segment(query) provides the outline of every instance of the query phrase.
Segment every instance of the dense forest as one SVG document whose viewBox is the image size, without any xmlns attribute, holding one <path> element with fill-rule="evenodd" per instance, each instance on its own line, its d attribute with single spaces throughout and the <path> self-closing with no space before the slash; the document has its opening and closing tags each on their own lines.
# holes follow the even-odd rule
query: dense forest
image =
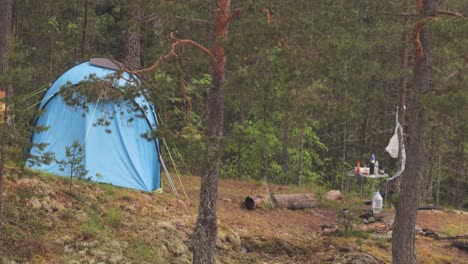
<svg viewBox="0 0 468 264">
<path fill-rule="evenodd" d="M 162 121 L 155 135 L 166 140 L 168 148 L 181 155 L 174 155 L 175 162 L 195 175 L 204 174 L 205 151 L 215 149 L 213 153 L 219 156 L 219 177 L 243 180 L 257 180 L 287 185 L 315 185 L 344 190 L 350 187 L 348 173 L 359 161 L 367 165 L 373 152 L 389 175 L 399 170 L 399 159 L 391 159 L 385 149 L 394 132 L 396 112 L 405 132 L 404 141 L 411 140 L 408 127 L 414 122 L 409 112 L 417 107 L 424 110 L 424 128 L 420 126 L 422 145 L 419 203 L 468 209 L 468 143 L 466 135 L 468 131 L 467 55 L 468 39 L 467 2 L 462 0 L 424 1 L 301 0 L 261 1 L 241 0 L 232 2 L 231 16 L 226 19 L 224 32 L 219 33 L 217 1 L 199 0 L 174 1 L 170 0 L 74 0 L 60 1 L 0 0 L 0 90 L 6 95 L 2 102 L 7 106 L 0 129 L 0 176 L 5 164 L 22 164 L 26 157 L 17 154 L 19 149 L 28 149 L 31 132 L 38 129 L 31 126 L 38 113 L 36 109 L 47 88 L 65 69 L 90 58 L 114 58 L 133 70 L 148 69 L 138 72 Z M 425 52 L 429 73 L 427 90 L 416 89 L 418 62 L 421 52 Z M 222 79 L 214 80 L 213 58 L 206 54 L 212 49 L 214 58 L 221 49 L 224 56 Z M 207 130 L 213 110 L 222 113 L 221 131 Z M 219 100 L 214 102 L 210 96 L 213 84 L 219 84 Z M 173 45 L 184 39 L 188 45 Z"/>
</svg>

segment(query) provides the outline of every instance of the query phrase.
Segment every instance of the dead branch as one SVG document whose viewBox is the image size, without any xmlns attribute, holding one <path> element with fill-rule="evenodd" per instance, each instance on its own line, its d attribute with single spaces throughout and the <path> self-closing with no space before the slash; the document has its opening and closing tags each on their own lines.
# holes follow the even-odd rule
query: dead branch
<svg viewBox="0 0 468 264">
<path fill-rule="evenodd" d="M 424 0 L 416 0 L 417 9 L 420 14 L 422 14 L 424 11 Z"/>
<path fill-rule="evenodd" d="M 269 9 L 265 8 L 264 10 L 263 8 L 263 12 L 266 14 L 267 20 L 267 22 L 270 24 L 272 21 L 272 17 L 271 13 Z"/>
<path fill-rule="evenodd" d="M 436 14 L 439 15 L 452 16 L 461 18 L 465 18 L 465 19 L 467 18 L 464 14 L 456 12 L 450 11 L 436 11 Z"/>
<path fill-rule="evenodd" d="M 238 8 L 236 9 L 231 12 L 230 13 L 225 22 L 227 24 L 233 19 L 237 16 L 242 12 L 243 8 Z"/>
<path fill-rule="evenodd" d="M 416 52 L 416 60 L 419 61 L 423 59 L 424 59 L 424 48 L 422 45 L 420 38 L 420 32 L 424 26 L 427 22 L 433 19 L 437 19 L 439 17 L 435 16 L 427 16 L 417 21 L 413 29 L 412 34 L 413 38 L 413 42 L 415 46 Z M 437 15 L 454 16 L 452 17 L 466 18 L 464 14 L 451 11 L 436 11 L 435 14 Z M 422 5 L 422 1 L 417 0 L 418 5 L 418 9 L 420 8 L 419 5 L 420 1 Z"/>
<path fill-rule="evenodd" d="M 161 56 L 150 66 L 146 68 L 138 70 L 131 70 L 126 67 L 125 66 L 124 71 L 129 73 L 132 74 L 139 74 L 153 71 L 158 68 L 161 63 L 167 61 L 171 58 L 177 56 L 176 49 L 180 46 L 186 46 L 184 45 L 192 46 L 200 50 L 207 55 L 212 58 L 214 58 L 214 56 L 211 51 L 202 45 L 192 40 L 188 39 L 180 39 L 176 38 L 173 32 L 170 33 L 171 38 L 173 41 L 170 51 L 166 54 Z"/>
<path fill-rule="evenodd" d="M 418 15 L 417 13 L 398 13 L 383 11 L 379 12 L 376 12 L 376 14 L 388 15 L 397 16 L 410 17 L 414 17 Z"/>
<path fill-rule="evenodd" d="M 420 37 L 420 33 L 423 27 L 426 23 L 432 19 L 437 18 L 433 16 L 429 17 L 426 17 L 419 20 L 415 25 L 412 31 L 413 42 L 416 50 L 416 61 L 420 61 L 424 59 L 425 55 L 424 54 L 424 48 L 421 42 Z"/>
</svg>

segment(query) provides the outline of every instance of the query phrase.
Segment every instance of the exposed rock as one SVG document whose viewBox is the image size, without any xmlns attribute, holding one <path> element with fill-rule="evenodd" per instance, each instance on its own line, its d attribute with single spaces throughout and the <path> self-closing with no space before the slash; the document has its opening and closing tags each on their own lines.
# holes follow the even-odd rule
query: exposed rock
<svg viewBox="0 0 468 264">
<path fill-rule="evenodd" d="M 241 240 L 239 234 L 233 229 L 227 226 L 221 225 L 220 225 L 218 229 L 218 237 L 216 245 L 219 249 L 226 249 L 224 250 L 231 248 L 236 251 L 239 251 L 241 248 Z"/>
<path fill-rule="evenodd" d="M 106 256 L 106 253 L 100 250 L 94 249 L 92 250 L 91 251 L 91 255 L 95 257 L 96 259 L 101 260 L 105 260 Z"/>
<path fill-rule="evenodd" d="M 158 228 L 164 229 L 168 231 L 175 231 L 176 229 L 176 228 L 173 224 L 172 222 L 164 221 L 160 222 L 158 222 L 157 225 Z"/>
<path fill-rule="evenodd" d="M 346 255 L 345 256 L 345 263 L 350 264 L 380 264 L 381 262 L 375 259 L 372 255 L 364 253 L 351 253 Z"/>
<path fill-rule="evenodd" d="M 64 253 L 69 254 L 73 253 L 74 251 L 72 247 L 68 245 L 65 245 L 64 248 Z"/>
<path fill-rule="evenodd" d="M 371 238 L 375 239 L 376 240 L 390 240 L 392 236 L 391 233 L 381 234 L 373 233 L 372 235 L 371 233 Z"/>
<path fill-rule="evenodd" d="M 342 193 L 338 190 L 332 190 L 328 192 L 322 197 L 325 199 L 331 201 L 337 201 L 342 199 L 343 198 Z"/>
<path fill-rule="evenodd" d="M 122 263 L 123 257 L 120 255 L 114 255 L 116 256 L 112 256 L 109 260 L 110 263 L 113 264 Z"/>
<path fill-rule="evenodd" d="M 29 201 L 29 203 L 33 209 L 40 209 L 42 206 L 41 202 L 36 198 L 35 197 L 33 198 Z"/>
<path fill-rule="evenodd" d="M 416 224 L 415 229 L 416 233 L 418 234 L 422 234 L 423 232 L 422 228 L 417 225 Z"/>
</svg>

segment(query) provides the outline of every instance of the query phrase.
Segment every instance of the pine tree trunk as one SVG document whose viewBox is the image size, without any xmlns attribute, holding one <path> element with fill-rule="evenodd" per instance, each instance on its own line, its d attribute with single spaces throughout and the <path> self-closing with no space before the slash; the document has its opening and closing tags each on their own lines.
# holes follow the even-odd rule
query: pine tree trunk
<svg viewBox="0 0 468 264">
<path fill-rule="evenodd" d="M 304 154 L 304 140 L 305 128 L 303 124 L 300 131 L 299 156 L 298 167 L 298 185 L 301 186 L 302 186 L 303 182 L 303 172 Z"/>
<path fill-rule="evenodd" d="M 221 145 L 224 123 L 224 97 L 221 90 L 225 80 L 225 67 L 226 61 L 225 52 L 220 42 L 224 39 L 228 37 L 228 25 L 232 15 L 230 11 L 231 0 L 218 0 L 217 5 L 215 28 L 215 40 L 213 54 L 215 58 L 213 69 L 213 80 L 212 87 L 209 89 L 207 99 L 207 146 L 204 163 L 204 172 L 201 179 L 200 202 L 197 221 L 192 241 L 193 249 L 193 263 L 200 264 L 210 264 L 215 262 L 215 256 L 214 254 L 217 236 L 217 205 L 218 181 L 220 166 L 220 159 L 222 150 Z"/>
<path fill-rule="evenodd" d="M 8 66 L 7 56 L 9 48 L 9 44 L 11 32 L 12 12 L 13 0 L 0 0 L 0 77 L 2 77 L 6 74 Z M 5 134 L 0 134 L 0 228 L 2 228 L 3 222 L 3 183 L 4 169 L 6 158 L 6 151 L 5 146 L 7 139 Z M 0 88 L 3 88 L 6 93 L 6 100 L 13 94 L 12 88 L 8 89 L 7 86 L 0 82 Z M 8 103 L 6 106 L 8 107 Z M 0 123 L 1 124 L 3 120 Z"/>
<path fill-rule="evenodd" d="M 12 8 L 13 1 L 11 0 L 0 0 L 0 76 L 6 73 L 7 65 L 8 67 L 7 57 L 10 33 L 11 33 Z"/>
<path fill-rule="evenodd" d="M 454 168 L 455 172 L 454 181 L 452 201 L 452 206 L 458 209 L 461 205 L 462 200 L 463 192 L 462 188 L 465 176 L 465 166 L 464 161 L 465 163 L 464 146 L 464 131 L 462 126 L 457 129 L 456 142 L 456 155 L 454 161 Z"/>
<path fill-rule="evenodd" d="M 416 55 L 413 74 L 413 89 L 410 98 L 408 128 L 409 126 L 409 138 L 407 144 L 407 158 L 406 169 L 402 177 L 401 184 L 401 192 L 399 198 L 399 202 L 396 211 L 392 241 L 392 260 L 394 264 L 417 264 L 417 259 L 415 245 L 415 227 L 418 209 L 419 201 L 420 180 L 423 167 L 424 155 L 423 140 L 426 123 L 426 114 L 420 99 L 421 95 L 429 89 L 431 72 L 429 38 L 430 34 L 424 27 L 420 32 L 420 38 L 424 53 Z M 425 17 L 432 12 L 434 8 L 434 4 L 433 0 L 423 0 L 424 10 L 421 11 L 421 18 Z"/>
<path fill-rule="evenodd" d="M 140 68 L 141 64 L 140 55 L 140 37 L 141 29 L 140 20 L 142 3 L 141 0 L 121 0 L 121 5 L 126 7 L 122 9 L 124 20 L 126 25 L 126 29 L 122 31 L 119 44 L 119 50 L 116 59 L 120 62 L 124 64 L 131 69 L 136 69 Z M 130 8 L 131 12 L 124 12 Z"/>
<path fill-rule="evenodd" d="M 285 115 L 284 118 L 283 127 L 281 135 L 282 145 L 281 158 L 282 166 L 282 170 L 283 174 L 287 174 L 289 170 L 289 157 L 288 152 L 290 127 L 289 120 L 289 109 L 286 109 Z"/>
<path fill-rule="evenodd" d="M 237 143 L 238 144 L 237 161 L 237 177 L 239 180 L 242 179 L 243 173 L 243 153 L 244 145 L 245 143 L 243 139 L 244 137 L 243 132 L 241 132 L 240 139 Z M 245 114 L 245 112 L 244 107 L 242 102 L 240 102 L 239 105 L 240 116 L 239 121 L 239 125 L 244 128 Z"/>
<path fill-rule="evenodd" d="M 0 0 L 0 77 L 4 77 L 2 76 L 7 73 L 8 63 L 7 57 L 9 48 L 9 44 L 11 33 L 12 18 L 12 14 L 13 0 Z M 0 90 L 4 91 L 7 102 L 5 104 L 5 115 L 1 115 L 5 120 L 9 120 L 8 110 L 10 109 L 8 101 L 13 95 L 13 87 L 12 87 L 0 82 Z M 1 119 L 0 123 L 4 122 Z M 8 122 L 11 124 L 13 122 Z"/>
<path fill-rule="evenodd" d="M 88 0 L 84 0 L 84 12 L 82 30 L 81 48 L 80 52 L 81 58 L 85 58 L 87 56 L 88 50 L 88 10 L 89 2 Z"/>
</svg>

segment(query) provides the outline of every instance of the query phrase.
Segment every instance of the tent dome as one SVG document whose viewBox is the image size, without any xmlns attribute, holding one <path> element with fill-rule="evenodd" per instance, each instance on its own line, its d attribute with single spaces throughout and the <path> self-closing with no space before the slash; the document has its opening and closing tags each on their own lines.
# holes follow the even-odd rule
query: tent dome
<svg viewBox="0 0 468 264">
<path fill-rule="evenodd" d="M 131 76 L 126 73 L 122 73 L 122 78 L 116 78 L 116 74 L 120 67 L 120 63 L 107 59 L 91 59 L 73 66 L 55 80 L 48 89 L 38 108 L 43 112 L 36 120 L 36 125 L 49 128 L 40 132 L 34 132 L 32 139 L 33 146 L 30 151 L 31 154 L 37 156 L 47 152 L 53 152 L 56 160 L 48 164 L 37 164 L 33 162 L 26 162 L 33 169 L 65 176 L 70 176 L 70 168 L 60 168 L 58 161 L 67 160 L 66 147 L 72 145 L 75 140 L 83 147 L 83 160 L 82 164 L 88 172 L 87 176 L 92 180 L 129 188 L 147 191 L 152 191 L 160 188 L 160 169 L 158 140 L 146 140 L 142 135 L 156 129 L 157 121 L 152 104 L 141 95 L 131 100 L 122 98 L 102 100 L 100 94 L 98 99 L 87 103 L 86 108 L 67 105 L 61 93 L 61 89 L 67 89 L 91 78 L 106 80 L 113 76 L 113 86 L 119 91 L 139 80 L 135 76 Z M 99 124 L 102 120 L 106 120 L 105 125 Z"/>
</svg>

